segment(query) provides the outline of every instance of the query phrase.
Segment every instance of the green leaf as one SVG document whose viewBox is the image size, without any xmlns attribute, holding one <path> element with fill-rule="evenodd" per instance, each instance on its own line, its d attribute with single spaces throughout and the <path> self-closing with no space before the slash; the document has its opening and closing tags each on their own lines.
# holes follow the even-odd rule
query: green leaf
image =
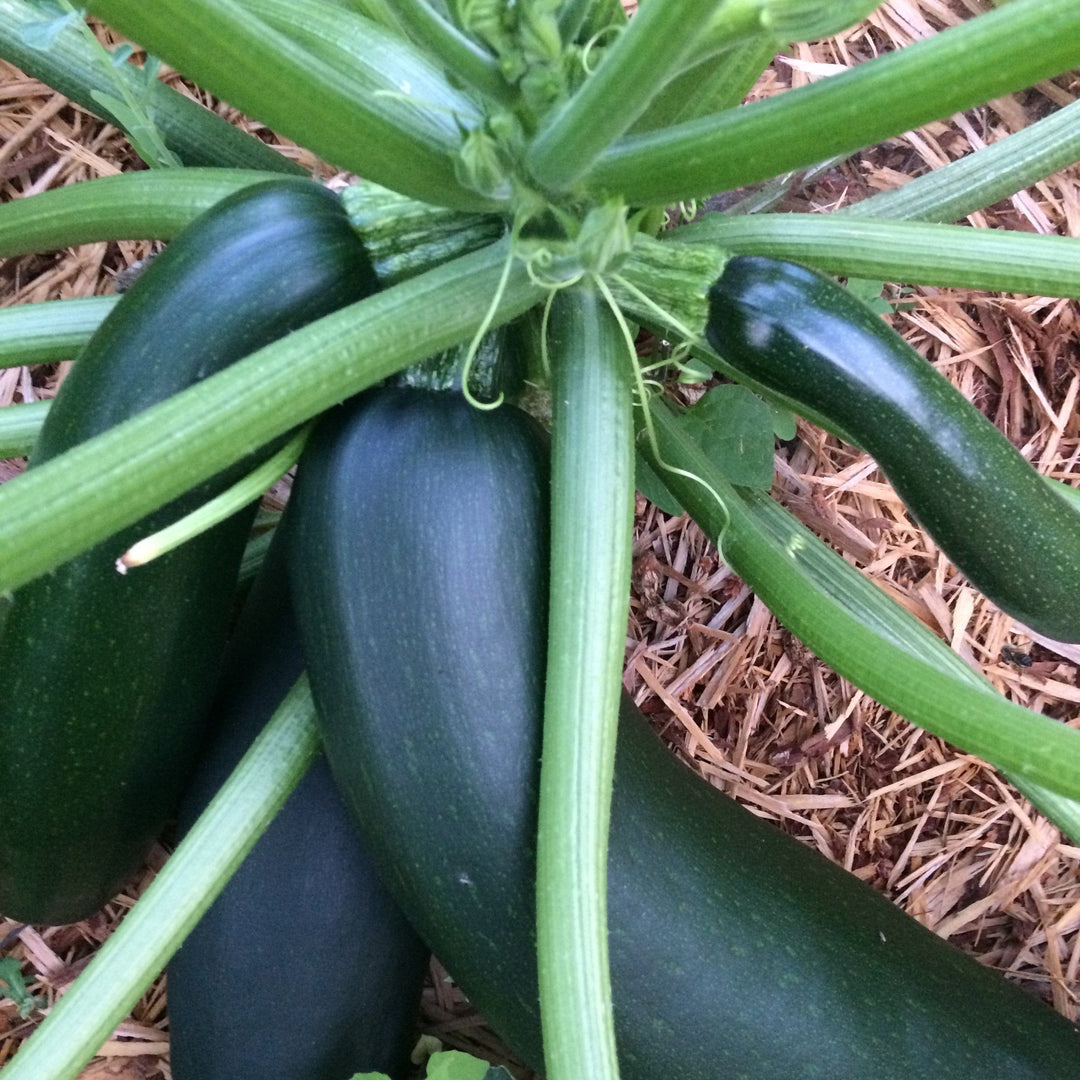
<svg viewBox="0 0 1080 1080">
<path fill-rule="evenodd" d="M 32 1010 L 43 1005 L 43 999 L 37 998 L 28 991 L 25 980 L 21 972 L 19 963 L 13 956 L 0 960 L 0 994 L 9 998 L 16 1004 L 20 1017 L 26 1019 Z"/>
<path fill-rule="evenodd" d="M 18 32 L 19 40 L 28 47 L 44 51 L 50 49 L 54 44 L 56 40 L 65 29 L 81 18 L 81 14 L 76 11 L 58 15 L 54 18 L 33 23 L 22 27 Z"/>
<path fill-rule="evenodd" d="M 637 491 L 666 514 L 673 516 L 679 516 L 685 512 L 683 507 L 639 450 L 635 453 L 635 482 Z"/>
<path fill-rule="evenodd" d="M 436 1053 L 428 1060 L 427 1080 L 485 1080 L 492 1067 L 489 1063 L 461 1051 L 451 1050 Z"/>
<path fill-rule="evenodd" d="M 711 389 L 682 417 L 685 429 L 703 449 L 709 459 L 732 484 L 766 491 L 771 487 L 773 475 L 773 416 L 769 406 L 757 395 L 747 388 L 736 384 L 725 384 Z"/>
<path fill-rule="evenodd" d="M 893 310 L 891 305 L 882 297 L 884 282 L 876 280 L 854 277 L 850 277 L 847 282 L 847 289 L 877 314 L 890 314 Z"/>
<path fill-rule="evenodd" d="M 1005 700 L 973 674 L 964 677 L 921 644 L 900 643 L 891 629 L 876 618 L 867 618 L 868 606 L 856 613 L 851 602 L 852 586 L 810 579 L 806 571 L 808 560 L 844 562 L 762 493 L 735 491 L 688 437 L 671 409 L 655 399 L 650 406 L 661 459 L 676 469 L 669 482 L 704 531 L 718 541 L 723 559 L 794 634 L 835 670 L 886 706 L 948 741 L 998 766 L 1030 793 L 1064 830 L 1080 824 L 1076 809 L 1080 793 L 1080 732 Z"/>
<path fill-rule="evenodd" d="M 769 402 L 769 406 L 772 416 L 773 433 L 779 440 L 788 441 L 795 438 L 797 433 L 796 415 L 785 407 Z"/>
</svg>

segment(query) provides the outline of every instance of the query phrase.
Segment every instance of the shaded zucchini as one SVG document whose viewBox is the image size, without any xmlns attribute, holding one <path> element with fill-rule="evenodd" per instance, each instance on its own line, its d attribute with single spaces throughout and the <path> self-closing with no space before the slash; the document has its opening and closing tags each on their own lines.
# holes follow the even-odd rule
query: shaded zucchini
<svg viewBox="0 0 1080 1080">
<path fill-rule="evenodd" d="M 115 573 L 114 561 L 130 544 L 199 505 L 239 476 L 235 470 L 198 488 L 134 526 L 17 591 L 0 636 L 0 912 L 23 922 L 65 923 L 90 915 L 130 877 L 179 796 L 197 751 L 227 629 L 239 563 L 254 511 L 241 513 L 147 567 L 125 577 Z M 34 467 L 302 325 L 371 292 L 376 284 L 366 255 L 336 197 L 309 181 L 284 179 L 253 185 L 221 201 L 174 240 L 110 312 L 61 387 L 30 461 Z"/>
<path fill-rule="evenodd" d="M 1008 439 L 943 377 L 873 313 L 830 278 L 801 266 L 766 257 L 742 256 L 731 259 L 709 293 L 708 341 L 732 367 L 795 403 L 802 403 L 852 436 L 877 462 L 913 515 L 971 582 L 1000 608 L 1038 632 L 1063 641 L 1080 641 L 1080 517 L 1021 456 Z"/>
<path fill-rule="evenodd" d="M 548 473 L 543 439 L 530 419 L 510 407 L 480 414 L 452 395 L 395 390 L 374 393 L 326 418 L 305 451 L 290 512 L 296 514 L 290 568 L 303 642 L 332 770 L 359 821 L 384 878 L 416 928 L 508 1044 L 535 1068 L 543 1067 L 535 961 L 535 841 L 546 636 Z M 858 880 L 735 804 L 672 758 L 630 702 L 623 703 L 616 761 L 608 872 L 610 955 L 621 1075 L 627 1080 L 746 1078 L 750 1080 L 938 1080 L 949 1077 L 991 1080 L 1080 1078 L 1080 1032 L 1048 1008 L 943 942 Z"/>
<path fill-rule="evenodd" d="M 382 1071 L 397 1080 L 404 1075 L 412 1045 L 427 952 L 379 880 L 321 754 L 217 899 L 168 965 L 170 1059 L 174 1080 L 234 1080 L 238 1077 L 279 1077 L 291 1080 L 344 1080 L 358 1072 Z M 253 588 L 230 646 L 212 714 L 217 734 L 180 806 L 181 830 L 191 826 L 262 728 L 304 667 L 278 537 Z"/>
</svg>

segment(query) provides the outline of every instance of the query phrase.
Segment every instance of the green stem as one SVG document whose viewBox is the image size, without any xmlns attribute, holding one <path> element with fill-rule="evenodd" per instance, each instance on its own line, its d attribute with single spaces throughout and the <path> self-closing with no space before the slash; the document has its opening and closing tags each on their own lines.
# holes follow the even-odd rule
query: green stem
<svg viewBox="0 0 1080 1080">
<path fill-rule="evenodd" d="M 118 296 L 103 296 L 22 304 L 0 309 L 0 368 L 73 359 L 118 301 Z"/>
<path fill-rule="evenodd" d="M 142 95 L 142 104 L 151 122 L 164 134 L 167 144 L 186 165 L 252 169 L 300 174 L 305 170 L 268 145 L 246 133 L 184 95 L 161 82 L 154 82 L 146 93 L 141 75 L 125 63 L 105 77 L 94 49 L 76 26 L 65 27 L 46 49 L 29 47 L 22 39 L 23 29 L 44 19 L 41 7 L 32 0 L 0 0 L 0 57 L 104 119 L 123 129 L 119 119 L 93 97 L 94 91 L 115 95 L 117 82 Z"/>
<path fill-rule="evenodd" d="M 539 985 L 545 1061 L 550 1080 L 607 1080 L 618 1076 L 608 969 L 606 910 L 606 859 L 608 823 L 628 607 L 633 511 L 633 427 L 627 347 L 615 317 L 597 291 L 577 289 L 557 295 L 552 313 L 552 540 L 548 659 L 540 785 L 537 885 Z"/>
<path fill-rule="evenodd" d="M 693 65 L 678 75 L 662 88 L 635 124 L 633 131 L 650 131 L 722 111 L 739 105 L 771 62 L 776 52 L 775 43 L 771 37 L 761 37 L 736 45 L 719 56 L 709 57 Z"/>
<path fill-rule="evenodd" d="M 1080 64 L 1080 6 L 1073 0 L 1019 0 L 946 30 L 926 40 L 859 65 L 855 69 L 747 106 L 659 131 L 628 136 L 609 149 L 585 178 L 590 189 L 621 194 L 630 204 L 662 204 L 746 185 L 841 154 L 846 154 L 899 133 L 1025 87 Z"/>
<path fill-rule="evenodd" d="M 876 216 L 880 218 L 953 222 L 1024 189 L 1080 160 L 1080 101 L 1076 101 L 1014 134 L 896 188 L 842 208 L 835 212 L 848 217 Z"/>
<path fill-rule="evenodd" d="M 718 541 L 723 560 L 740 575 L 785 626 L 831 667 L 884 705 L 936 735 L 1016 776 L 1020 780 L 1072 798 L 1080 797 L 1080 732 L 960 681 L 933 661 L 901 649 L 882 650 L 888 638 L 851 613 L 844 594 L 807 590 L 800 563 L 815 540 L 812 536 L 772 535 L 683 430 L 673 410 L 655 399 L 650 406 L 657 438 L 657 448 L 641 442 L 646 457 L 708 536 Z"/>
<path fill-rule="evenodd" d="M 583 83 L 574 95 L 552 113 L 526 153 L 526 167 L 541 187 L 565 191 L 592 166 L 601 153 L 633 123 L 692 46 L 697 33 L 707 25 L 716 7 L 716 0 L 667 0 L 663 3 L 645 3 L 605 55 L 596 71 Z"/>
<path fill-rule="evenodd" d="M 731 216 L 712 214 L 700 221 L 668 233 L 673 241 L 711 244 L 731 254 L 757 254 L 803 262 L 835 274 L 902 282 L 1075 298 L 1080 297 L 1080 238 L 912 221 L 886 221 L 818 214 L 786 214 Z"/>
<path fill-rule="evenodd" d="M 88 0 L 89 9 L 218 96 L 314 151 L 323 159 L 405 193 L 441 205 L 470 209 L 486 209 L 492 203 L 461 186 L 454 173 L 454 142 L 436 137 L 427 125 L 406 126 L 365 83 L 350 80 L 338 68 L 327 65 L 282 34 L 265 25 L 232 0 L 157 0 L 151 5 L 138 0 Z"/>
<path fill-rule="evenodd" d="M 119 239 L 169 239 L 216 202 L 243 187 L 281 177 L 279 173 L 249 171 L 244 169 L 190 169 L 142 171 L 85 181 L 5 203 L 0 209 L 0 257 L 15 256 L 83 243 Z"/>
<path fill-rule="evenodd" d="M 326 0 L 306 0 L 302 5 L 290 0 L 237 0 L 243 7 L 275 29 L 308 48 L 315 56 L 365 84 L 374 95 L 382 97 L 390 116 L 402 111 L 405 125 L 429 127 L 455 142 L 459 135 L 458 123 L 468 128 L 481 122 L 483 116 L 475 101 L 462 91 L 451 85 L 440 67 L 408 41 L 363 16 Z"/>
<path fill-rule="evenodd" d="M 499 243 L 413 278 L 315 322 L 75 448 L 0 486 L 0 592 L 13 589 L 132 523 L 282 433 L 416 360 L 454 345 L 476 331 L 490 308 L 496 324 L 514 318 L 542 298 L 542 290 L 518 263 L 511 266 L 504 291 L 493 301 L 506 262 L 507 244 Z"/>
<path fill-rule="evenodd" d="M 426 46 L 442 63 L 446 70 L 452 72 L 488 98 L 503 105 L 512 106 L 517 98 L 516 93 L 503 77 L 496 58 L 452 23 L 444 18 L 425 0 L 397 0 L 395 10 L 416 40 Z"/>
<path fill-rule="evenodd" d="M 0 460 L 8 458 L 28 456 L 37 439 L 51 403 L 47 400 L 37 402 L 11 404 L 0 409 Z"/>
<path fill-rule="evenodd" d="M 274 454 L 226 490 L 193 511 L 160 530 L 139 540 L 120 556 L 116 564 L 117 571 L 123 573 L 132 568 L 143 566 L 205 532 L 261 498 L 297 461 L 312 429 L 309 423 L 303 427 Z"/>
<path fill-rule="evenodd" d="M 308 767 L 318 748 L 313 705 L 305 676 L 296 684 L 239 765 L 133 909 L 7 1067 L 5 1080 L 73 1080 L 127 1015 L 231 877 Z"/>
</svg>

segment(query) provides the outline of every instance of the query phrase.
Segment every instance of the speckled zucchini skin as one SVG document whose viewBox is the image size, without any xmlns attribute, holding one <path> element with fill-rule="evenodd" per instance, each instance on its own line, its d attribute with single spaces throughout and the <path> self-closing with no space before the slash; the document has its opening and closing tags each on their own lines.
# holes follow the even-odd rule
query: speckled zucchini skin
<svg viewBox="0 0 1080 1080">
<path fill-rule="evenodd" d="M 121 577 L 113 563 L 134 542 L 198 506 L 239 476 L 215 479 L 16 592 L 0 636 L 0 914 L 33 924 L 67 923 L 92 914 L 133 874 L 179 796 L 199 744 L 228 626 L 237 571 L 254 510 L 234 517 L 146 567 Z M 250 187 L 220 202 L 175 239 L 126 293 L 89 342 L 56 398 L 30 463 L 31 469 L 304 324 L 375 290 L 368 257 L 335 196 L 307 180 L 284 179 Z"/>
<path fill-rule="evenodd" d="M 331 766 L 385 879 L 415 927 L 503 1038 L 533 1067 L 543 1070 L 535 952 L 535 847 L 546 637 L 548 475 L 544 447 L 531 420 L 509 407 L 482 414 L 452 395 L 397 390 L 377 392 L 327 418 L 306 449 L 290 509 L 297 514 L 290 570 L 307 661 Z M 940 940 L 857 879 L 742 808 L 678 762 L 624 699 L 618 737 L 608 870 L 610 956 L 620 1069 L 623 1080 L 943 1080 L 1079 1080 L 1080 1032 L 1055 1013 Z"/>
<path fill-rule="evenodd" d="M 764 386 L 808 406 L 846 432 L 875 459 L 909 510 L 971 582 L 997 605 L 1038 632 L 1062 641 L 1080 641 L 1080 517 L 1028 464 L 1005 436 L 941 375 L 874 314 L 830 278 L 801 266 L 763 256 L 732 257 L 711 290 L 707 339 L 729 364 Z"/>
<path fill-rule="evenodd" d="M 190 934 L 168 966 L 170 1058 L 174 1080 L 236 1080 L 241 1077 L 279 1077 L 291 1080 L 345 1080 L 357 1073 L 382 1072 L 397 1080 L 406 1076 L 428 953 L 380 881 L 322 754 L 315 761 L 228 884 Z M 181 832 L 191 826 L 249 747 L 302 671 L 303 663 L 278 534 L 249 596 L 229 647 L 212 714 L 218 734 L 200 763 L 179 810 Z"/>
</svg>

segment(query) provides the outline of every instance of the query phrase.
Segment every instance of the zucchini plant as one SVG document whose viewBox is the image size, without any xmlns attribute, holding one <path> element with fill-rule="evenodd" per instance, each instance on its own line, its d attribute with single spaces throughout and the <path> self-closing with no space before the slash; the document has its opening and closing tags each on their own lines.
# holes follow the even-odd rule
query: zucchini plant
<svg viewBox="0 0 1080 1080">
<path fill-rule="evenodd" d="M 990 440 L 965 403 L 920 367 L 936 407 L 957 423 L 940 427 L 894 396 L 883 407 L 899 436 L 881 444 L 860 385 L 835 385 L 793 345 L 808 314 L 866 330 L 887 351 L 901 348 L 846 295 L 817 284 L 747 320 L 735 255 L 791 259 L 831 274 L 1080 298 L 1078 241 L 949 224 L 1080 157 L 1080 131 L 1073 105 L 969 159 L 844 211 L 813 216 L 713 213 L 681 229 L 661 231 L 665 207 L 786 175 L 1080 66 L 1080 10 L 1074 0 L 1016 0 L 831 78 L 747 106 L 739 103 L 779 47 L 843 29 L 878 6 L 866 0 L 650 0 L 628 21 L 616 0 L 216 0 L 88 0 L 88 11 L 219 97 L 363 180 L 341 197 L 383 287 L 318 319 L 64 450 L 0 488 L 0 591 L 18 599 L 69 563 L 313 417 L 421 360 L 527 314 L 536 330 L 530 380 L 553 397 L 551 541 L 544 750 L 538 793 L 538 985 L 545 1065 L 552 1080 L 617 1077 L 619 1057 L 607 967 L 606 853 L 629 581 L 631 466 L 635 441 L 656 474 L 718 544 L 727 563 L 833 668 L 912 721 L 993 763 L 1074 840 L 1080 840 L 1080 732 L 1002 699 L 895 605 L 880 599 L 772 501 L 731 483 L 702 452 L 686 419 L 665 401 L 634 355 L 632 322 L 677 343 L 698 374 L 719 370 L 877 454 L 889 475 L 905 479 L 924 445 L 954 463 Z M 125 129 L 152 169 L 16 200 L 0 208 L 0 256 L 101 239 L 181 237 L 220 201 L 282 169 L 265 148 L 186 104 L 121 53 L 103 57 L 68 0 L 0 0 L 0 53 Z M 314 752 L 311 699 L 303 679 L 135 913 L 11 1065 L 11 1080 L 73 1077 L 207 906 Z M 898 480 L 921 523 L 948 536 L 964 569 L 1006 612 L 1080 639 L 1074 595 L 1080 513 L 1014 455 L 963 482 L 1008 507 L 1008 529 L 987 512 L 963 523 Z M 111 305 L 70 302 L 3 313 L 0 362 L 21 364 L 90 341 Z M 1067 549 L 1033 576 L 1018 549 L 1017 517 L 1037 550 Z M 19 447 L 33 443 L 39 414 L 12 426 Z M 807 272 L 771 262 L 773 274 L 803 281 Z"/>
</svg>

